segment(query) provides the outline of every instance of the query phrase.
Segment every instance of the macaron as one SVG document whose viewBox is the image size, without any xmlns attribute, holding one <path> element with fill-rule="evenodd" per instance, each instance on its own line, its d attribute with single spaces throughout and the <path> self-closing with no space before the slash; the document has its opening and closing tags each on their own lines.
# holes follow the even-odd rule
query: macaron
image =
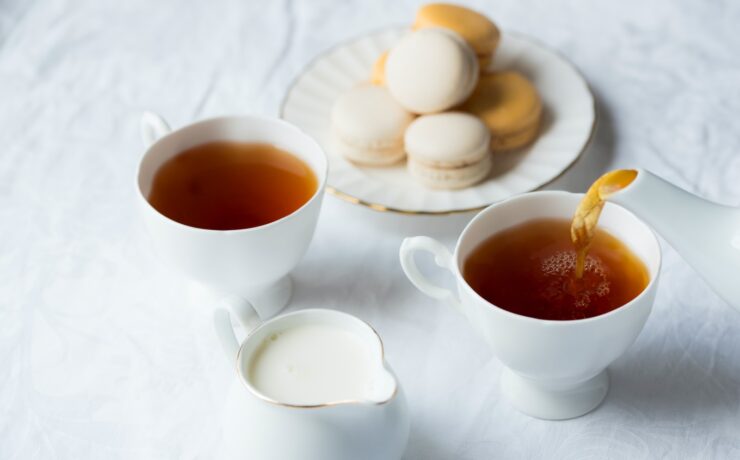
<svg viewBox="0 0 740 460">
<path fill-rule="evenodd" d="M 335 146 L 344 157 L 358 164 L 370 166 L 383 166 L 397 163 L 405 157 L 404 142 L 404 132 L 415 117 L 402 107 L 390 94 L 386 87 L 366 83 L 355 87 L 340 96 L 334 104 L 331 116 L 332 130 Z"/>
<path fill-rule="evenodd" d="M 479 62 L 479 67 L 482 72 L 488 68 L 500 40 L 500 32 L 498 28 L 488 17 L 474 10 L 458 5 L 442 3 L 433 3 L 422 6 L 418 11 L 413 29 L 421 29 L 429 27 L 439 27 L 451 30 L 459 34 L 473 49 Z"/>
<path fill-rule="evenodd" d="M 534 86 L 522 74 L 512 71 L 503 71 L 490 74 L 482 75 L 476 88 L 468 100 L 461 106 L 461 110 L 468 112 L 479 117 L 488 127 L 491 132 L 491 147 L 494 152 L 510 150 L 525 146 L 533 141 L 538 135 L 542 114 L 542 102 Z"/>
<path fill-rule="evenodd" d="M 485 124 L 476 117 L 462 112 L 447 112 L 421 116 L 411 123 L 405 133 L 405 145 L 408 158 L 408 169 L 412 176 L 426 187 L 437 189 L 457 189 L 464 188 L 479 182 L 489 175 L 492 164 L 490 150 L 490 133 Z"/>
<path fill-rule="evenodd" d="M 371 78 L 371 83 L 378 85 L 383 85 L 385 82 L 385 68 L 386 62 L 388 55 L 388 51 L 384 51 L 378 58 L 375 62 L 373 66 Z"/>
<path fill-rule="evenodd" d="M 416 114 L 426 114 L 444 111 L 462 102 L 470 95 L 478 80 L 478 62 L 474 52 L 459 35 L 446 29 L 434 28 L 427 28 L 407 34 L 390 50 L 385 66 L 385 83 L 393 97 L 406 109 Z"/>
</svg>

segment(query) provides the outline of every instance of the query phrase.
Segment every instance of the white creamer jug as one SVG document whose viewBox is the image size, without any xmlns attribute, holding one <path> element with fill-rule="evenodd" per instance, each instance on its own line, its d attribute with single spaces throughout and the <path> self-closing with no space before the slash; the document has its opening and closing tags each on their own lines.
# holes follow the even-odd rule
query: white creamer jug
<svg viewBox="0 0 740 460">
<path fill-rule="evenodd" d="M 309 309 L 281 315 L 254 328 L 239 347 L 226 310 L 218 310 L 214 316 L 215 329 L 229 360 L 235 363 L 235 373 L 223 419 L 223 442 L 219 458 L 266 460 L 325 460 L 400 459 L 405 449 L 409 431 L 409 419 L 405 399 L 399 383 L 384 359 L 382 342 L 376 332 L 366 323 L 351 315 L 337 311 L 321 309 Z M 237 313 L 246 328 L 254 324 L 254 315 Z"/>
</svg>

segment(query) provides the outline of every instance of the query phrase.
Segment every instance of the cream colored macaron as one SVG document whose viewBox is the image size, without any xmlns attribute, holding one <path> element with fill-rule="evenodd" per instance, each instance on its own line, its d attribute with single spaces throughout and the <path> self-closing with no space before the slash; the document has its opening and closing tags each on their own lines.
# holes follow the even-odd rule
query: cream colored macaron
<svg viewBox="0 0 740 460">
<path fill-rule="evenodd" d="M 490 132 L 484 123 L 476 117 L 462 112 L 446 112 L 444 113 L 421 116 L 411 123 L 405 133 L 405 146 L 408 157 L 408 168 L 411 174 L 426 187 L 438 189 L 459 189 L 475 184 L 488 176 L 492 165 L 490 151 Z"/>
<path fill-rule="evenodd" d="M 408 34 L 395 46 L 389 52 L 385 66 L 385 83 L 394 98 L 409 111 L 419 114 L 426 114 L 444 111 L 464 101 L 471 93 L 477 84 L 479 70 L 476 54 L 468 44 L 456 33 L 446 29 L 436 28 L 425 28 Z"/>
<path fill-rule="evenodd" d="M 371 166 L 383 166 L 397 163 L 405 157 L 404 142 L 404 132 L 413 119 L 413 115 L 407 111 L 393 98 L 385 87 L 371 84 L 362 84 L 341 95 L 334 104 L 331 116 L 333 137 L 336 147 L 344 157 L 356 163 Z"/>
</svg>

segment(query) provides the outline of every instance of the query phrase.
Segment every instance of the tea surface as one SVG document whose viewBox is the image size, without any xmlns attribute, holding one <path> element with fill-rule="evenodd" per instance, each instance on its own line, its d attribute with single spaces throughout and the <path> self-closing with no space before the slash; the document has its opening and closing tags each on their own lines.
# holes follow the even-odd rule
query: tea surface
<svg viewBox="0 0 740 460">
<path fill-rule="evenodd" d="M 582 277 L 578 278 L 575 273 L 577 256 L 570 234 L 571 221 L 564 219 L 536 219 L 498 232 L 475 248 L 465 261 L 463 268 L 463 277 L 476 292 L 492 304 L 514 313 L 535 318 L 553 320 L 570 320 L 587 318 L 603 314 L 622 306 L 640 294 L 649 282 L 649 275 L 644 263 L 621 242 L 603 229 L 594 229 Z"/>
<path fill-rule="evenodd" d="M 218 141 L 206 143 L 181 152 L 163 164 L 156 173 L 148 199 L 152 206 L 167 217 L 183 224 L 204 229 L 223 230 L 243 229 L 264 225 L 286 216 L 298 209 L 312 197 L 318 186 L 317 178 L 309 166 L 294 155 L 269 144 Z"/>
</svg>

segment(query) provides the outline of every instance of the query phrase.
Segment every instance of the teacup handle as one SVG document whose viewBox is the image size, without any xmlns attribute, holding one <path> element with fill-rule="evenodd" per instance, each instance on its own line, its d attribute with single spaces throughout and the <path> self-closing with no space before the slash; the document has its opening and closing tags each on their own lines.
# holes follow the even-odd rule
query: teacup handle
<svg viewBox="0 0 740 460">
<path fill-rule="evenodd" d="M 152 112 L 147 111 L 142 116 L 140 124 L 141 137 L 146 147 L 148 147 L 162 137 L 170 133 L 171 129 L 167 122 L 160 116 Z"/>
<path fill-rule="evenodd" d="M 234 315 L 248 334 L 262 323 L 256 311 L 251 303 L 243 298 L 234 296 L 225 298 L 224 302 L 225 306 L 218 308 L 214 311 L 213 318 L 214 329 L 217 337 L 226 355 L 227 360 L 232 361 L 236 356 L 240 346 L 233 329 L 231 321 L 230 314 Z"/>
<path fill-rule="evenodd" d="M 416 251 L 423 250 L 429 252 L 434 256 L 434 261 L 438 266 L 446 269 L 454 274 L 454 266 L 453 255 L 443 244 L 436 240 L 425 236 L 417 236 L 404 239 L 401 245 L 400 252 L 400 260 L 402 268 L 407 277 L 416 288 L 430 297 L 451 303 L 456 309 L 460 310 L 460 303 L 453 291 L 439 286 L 430 281 L 427 277 L 420 272 L 414 258 Z"/>
</svg>

